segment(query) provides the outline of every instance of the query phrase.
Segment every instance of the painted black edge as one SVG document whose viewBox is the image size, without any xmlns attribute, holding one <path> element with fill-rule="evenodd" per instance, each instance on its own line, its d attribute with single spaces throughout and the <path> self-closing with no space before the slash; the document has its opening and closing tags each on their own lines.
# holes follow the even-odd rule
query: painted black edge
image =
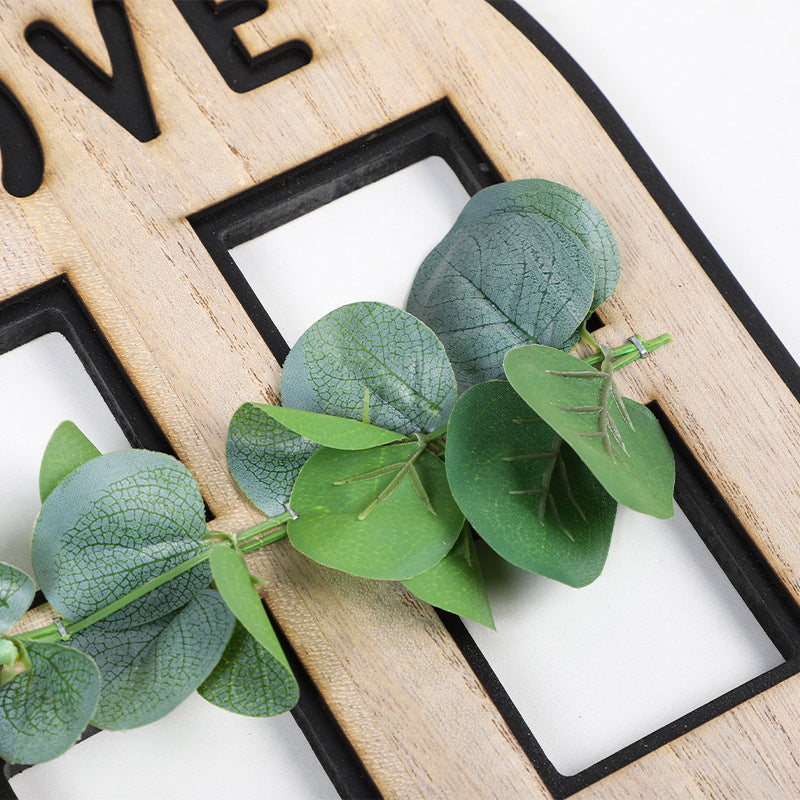
<svg viewBox="0 0 800 800">
<path fill-rule="evenodd" d="M 470 194 L 500 180 L 500 175 L 447 100 L 436 103 L 349 144 L 190 216 L 189 221 L 264 340 L 281 364 L 288 352 L 287 344 L 228 252 L 230 248 L 254 238 L 366 185 L 396 172 L 429 156 L 439 156 L 445 160 Z"/>
<path fill-rule="evenodd" d="M 598 121 L 718 290 L 794 396 L 800 400 L 800 368 L 781 340 L 774 332 L 670 186 L 620 116 L 590 77 L 551 35 L 514 0 L 485 0 L 522 33 L 553 65 L 577 93 Z"/>
</svg>

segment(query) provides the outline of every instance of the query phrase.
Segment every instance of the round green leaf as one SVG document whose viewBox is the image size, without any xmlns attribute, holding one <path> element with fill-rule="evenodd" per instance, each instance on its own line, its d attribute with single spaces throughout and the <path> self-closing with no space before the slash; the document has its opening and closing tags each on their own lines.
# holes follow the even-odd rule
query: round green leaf
<svg viewBox="0 0 800 800">
<path fill-rule="evenodd" d="M 202 548 L 201 538 L 207 533 L 204 504 L 195 480 L 179 461 L 163 454 L 138 449 L 108 454 L 87 462 L 65 478 L 45 500 L 34 529 L 31 560 L 44 595 L 59 613 L 73 622 L 83 618 L 198 553 Z M 210 582 L 209 568 L 204 562 L 105 619 L 99 626 L 122 628 L 143 624 L 183 605 Z"/>
<path fill-rule="evenodd" d="M 369 422 L 380 427 L 408 435 L 421 431 L 432 432 L 446 423 L 456 397 L 455 378 L 443 347 L 432 331 L 410 314 L 382 303 L 364 302 L 340 307 L 313 324 L 301 337 L 285 360 L 281 389 L 283 406 Z"/>
<path fill-rule="evenodd" d="M 505 358 L 505 368 L 509 381 L 529 406 L 571 446 L 609 493 L 620 503 L 635 510 L 661 518 L 670 518 L 674 512 L 673 496 L 675 475 L 674 457 L 661 427 L 648 408 L 630 399 L 619 397 L 613 385 L 613 374 L 595 370 L 576 357 L 551 348 L 532 345 L 512 350 Z"/>
<path fill-rule="evenodd" d="M 272 716 L 286 712 L 295 706 L 299 699 L 299 687 L 292 673 L 267 650 L 258 643 L 239 622 L 222 657 L 210 675 L 198 689 L 199 694 L 213 704 L 235 713 L 251 716 Z"/>
<path fill-rule="evenodd" d="M 502 376 L 502 358 L 510 348 L 524 343 L 537 342 L 558 347 L 571 347 L 577 331 L 590 311 L 594 290 L 594 268 L 584 247 L 575 235 L 561 225 L 539 214 L 519 212 L 503 212 L 457 224 L 423 262 L 414 280 L 407 304 L 408 310 L 429 325 L 442 340 L 462 388 Z"/>
<path fill-rule="evenodd" d="M 47 444 L 41 463 L 39 478 L 40 497 L 43 502 L 51 492 L 66 476 L 84 463 L 99 456 L 100 452 L 72 421 L 64 421 L 55 430 Z"/>
<path fill-rule="evenodd" d="M 392 580 L 408 579 L 428 570 L 448 553 L 458 536 L 464 520 L 450 493 L 443 463 L 428 450 L 414 443 L 380 447 L 362 451 L 340 451 L 323 448 L 313 455 L 300 472 L 291 497 L 291 505 L 298 517 L 287 524 L 290 542 L 304 554 L 325 565 L 363 577 Z M 393 483 L 397 487 L 381 502 L 376 502 Z"/>
<path fill-rule="evenodd" d="M 436 607 L 467 618 L 494 629 L 494 622 L 476 548 L 470 530 L 466 530 L 448 554 L 437 564 L 425 572 L 403 583 L 415 596 Z"/>
<path fill-rule="evenodd" d="M 285 427 L 266 412 L 263 404 L 245 403 L 233 415 L 229 427 L 226 449 L 228 465 L 232 475 L 241 489 L 254 505 L 268 515 L 273 516 L 284 512 L 296 478 L 302 466 L 318 446 Z"/>
<path fill-rule="evenodd" d="M 4 632 L 14 625 L 30 606 L 35 592 L 35 587 L 31 578 L 22 571 L 11 565 L 0 563 L 0 632 Z"/>
<path fill-rule="evenodd" d="M 178 611 L 139 627 L 116 631 L 103 630 L 92 626 L 72 636 L 69 644 L 94 659 L 102 677 L 102 687 L 92 724 L 105 729 L 118 730 L 141 726 L 156 720 L 173 710 L 207 678 L 221 657 L 233 632 L 234 618 L 217 592 L 207 590 L 200 593 Z"/>
<path fill-rule="evenodd" d="M 563 226 L 577 237 L 586 249 L 594 268 L 595 285 L 591 311 L 602 304 L 614 291 L 620 275 L 620 259 L 614 235 L 605 219 L 595 206 L 586 198 L 567 186 L 543 179 L 521 179 L 493 185 L 480 191 L 469 200 L 457 222 L 461 224 L 485 217 L 497 211 L 514 211 L 540 214 Z"/>
<path fill-rule="evenodd" d="M 570 448 L 563 445 L 552 429 L 533 414 L 530 409 L 509 384 L 502 380 L 477 385 L 465 393 L 456 404 L 448 429 L 447 454 L 447 473 L 454 497 L 481 538 L 502 557 L 517 566 L 576 587 L 587 585 L 600 574 L 607 556 L 617 505 Z"/>
<path fill-rule="evenodd" d="M 259 405 L 260 410 L 290 430 L 317 444 L 334 449 L 355 450 L 365 449 L 402 440 L 404 435 L 357 420 L 279 406 Z"/>
<path fill-rule="evenodd" d="M 75 743 L 90 721 L 98 700 L 100 689 L 100 675 L 97 666 L 90 657 L 70 647 L 58 644 L 42 643 L 31 643 L 25 646 L 32 665 L 0 689 L 0 756 L 10 762 L 33 764 L 53 759 L 64 752 Z"/>
</svg>

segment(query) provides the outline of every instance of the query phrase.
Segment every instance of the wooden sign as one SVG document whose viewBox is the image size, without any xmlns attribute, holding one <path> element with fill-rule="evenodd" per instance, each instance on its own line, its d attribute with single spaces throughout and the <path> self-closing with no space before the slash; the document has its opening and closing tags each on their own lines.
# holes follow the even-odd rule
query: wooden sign
<svg viewBox="0 0 800 800">
<path fill-rule="evenodd" d="M 682 501 L 701 510 L 710 533 L 727 526 L 734 532 L 718 549 L 757 606 L 788 608 L 760 615 L 788 658 L 781 670 L 719 706 L 710 707 L 572 779 L 558 774 L 521 730 L 471 656 L 437 614 L 397 586 L 359 581 L 319 567 L 282 544 L 252 557 L 251 565 L 268 583 L 263 593 L 270 609 L 375 785 L 384 797 L 560 797 L 576 792 L 591 798 L 688 797 L 799 795 L 800 778 L 789 732 L 798 730 L 800 696 L 791 619 L 800 588 L 800 548 L 793 524 L 800 501 L 800 417 L 796 378 L 786 360 L 770 361 L 722 294 L 744 303 L 723 266 L 620 122 L 569 58 L 511 2 L 479 0 L 281 0 L 244 2 L 184 0 L 1 0 L 0 5 L 0 315 L 64 292 L 79 299 L 125 377 L 109 394 L 127 393 L 143 406 L 124 422 L 134 444 L 170 447 L 197 478 L 217 529 L 244 529 L 256 519 L 225 469 L 225 439 L 229 418 L 242 401 L 276 401 L 284 342 L 226 254 L 230 247 L 429 154 L 444 157 L 470 192 L 497 180 L 537 176 L 567 184 L 593 200 L 616 232 L 623 268 L 619 289 L 601 311 L 599 339 L 616 345 L 636 331 L 671 332 L 682 342 L 624 374 L 626 393 L 659 409 L 685 465 Z"/>
</svg>

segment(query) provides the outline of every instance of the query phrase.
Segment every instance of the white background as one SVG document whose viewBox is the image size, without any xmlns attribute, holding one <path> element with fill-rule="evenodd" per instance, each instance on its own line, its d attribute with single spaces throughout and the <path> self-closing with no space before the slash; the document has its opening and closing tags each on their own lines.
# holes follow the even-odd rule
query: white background
<svg viewBox="0 0 800 800">
<path fill-rule="evenodd" d="M 589 74 L 612 103 L 796 359 L 800 356 L 800 335 L 795 326 L 795 306 L 800 284 L 796 239 L 796 195 L 800 182 L 797 143 L 800 139 L 800 62 L 796 49 L 800 33 L 800 5 L 791 0 L 754 3 L 737 0 L 673 0 L 666 2 L 631 0 L 527 0 L 522 4 L 545 26 Z M 66 786 L 82 797 L 230 797 L 232 784 L 242 791 L 264 792 L 262 770 L 257 777 L 241 766 L 226 771 L 216 768 L 213 739 L 240 743 L 222 756 L 231 759 L 254 740 L 262 752 L 269 747 L 264 729 L 242 731 L 197 704 L 156 726 L 129 734 L 102 735 L 109 748 L 98 753 L 87 743 L 48 767 L 38 767 L 13 781 L 22 798 L 68 797 Z M 553 699 L 543 721 L 550 726 L 550 754 L 565 772 L 574 771 L 599 754 L 569 746 L 569 713 Z M 423 214 L 434 227 L 453 212 L 454 202 L 444 176 L 440 182 L 435 171 L 410 179 L 428 186 L 436 208 Z M 749 624 L 731 602 L 712 631 L 728 630 L 737 653 L 743 652 L 736 630 Z M 323 782 L 291 783 L 291 777 L 275 797 L 316 797 L 330 791 Z M 368 200 L 359 214 L 362 229 L 369 232 L 379 227 L 380 203 Z M 770 653 L 747 636 L 744 646 L 745 660 L 770 660 Z M 686 686 L 692 690 L 701 679 L 682 678 L 665 697 L 668 707 Z M 615 728 L 600 749 L 619 746 L 619 736 L 637 735 L 637 719 L 627 735 Z M 95 770 L 84 770 L 79 788 L 72 763 L 86 757 Z M 332 248 L 324 229 L 313 237 L 329 255 Z M 674 583 L 669 587 L 675 595 L 689 593 L 689 584 Z M 23 784 L 39 773 L 41 782 L 23 793 Z M 398 245 L 376 245 L 378 253 L 397 252 Z M 0 361 L 0 391 L 8 392 Z M 150 766 L 144 775 L 137 754 L 141 754 Z M 714 584 L 715 598 L 725 595 L 724 586 Z M 706 666 L 716 670 L 720 662 L 707 658 Z M 597 742 L 599 734 L 593 730 L 586 741 Z M 301 746 L 284 739 L 290 752 Z M 679 572 L 686 580 L 695 567 Z M 340 300 L 366 299 L 360 294 Z M 186 750 L 197 755 L 188 762 Z M 303 763 L 314 763 L 306 752 Z M 705 611 L 714 603 L 702 601 Z M 175 734 L 175 720 L 183 723 Z"/>
</svg>

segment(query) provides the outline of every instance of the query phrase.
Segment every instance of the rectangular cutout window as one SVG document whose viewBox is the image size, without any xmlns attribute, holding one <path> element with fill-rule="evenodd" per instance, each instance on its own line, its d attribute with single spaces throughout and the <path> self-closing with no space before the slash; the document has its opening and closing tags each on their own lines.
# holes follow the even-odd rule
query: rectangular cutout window
<svg viewBox="0 0 800 800">
<path fill-rule="evenodd" d="M 712 490 L 697 490 L 703 478 L 687 467 L 679 479 L 677 518 L 664 523 L 621 508 L 607 568 L 595 585 L 577 590 L 504 566 L 499 573 L 517 572 L 511 584 L 496 583 L 504 574 L 489 577 L 499 633 L 442 616 L 555 797 L 566 796 L 796 672 L 797 613 L 766 566 L 725 514 Z M 348 153 L 340 153 L 195 216 L 196 229 L 279 361 L 308 324 L 344 302 L 378 299 L 402 307 L 417 266 L 456 216 L 468 193 L 499 179 L 480 153 L 470 160 L 447 157 L 447 147 L 417 149 L 414 160 L 396 154 L 406 146 L 389 130 L 370 137 L 369 146 L 395 167 L 395 174 L 368 169 L 341 188 Z M 405 225 L 401 248 L 389 237 L 382 243 L 374 234 L 397 221 Z M 365 144 L 349 164 L 367 163 L 372 158 Z M 451 126 L 451 141 L 464 143 L 463 129 Z M 410 137 L 425 120 L 406 120 Z M 427 188 L 427 195 L 410 198 L 407 190 Z M 449 173 L 433 155 L 441 155 L 456 174 Z M 434 236 L 428 228 L 435 218 L 442 229 Z M 420 243 L 415 257 L 405 248 L 407 243 Z M 421 209 L 422 224 L 414 221 L 413 210 Z M 352 241 L 338 238 L 351 230 Z M 397 249 L 402 263 L 391 260 Z"/>
</svg>

